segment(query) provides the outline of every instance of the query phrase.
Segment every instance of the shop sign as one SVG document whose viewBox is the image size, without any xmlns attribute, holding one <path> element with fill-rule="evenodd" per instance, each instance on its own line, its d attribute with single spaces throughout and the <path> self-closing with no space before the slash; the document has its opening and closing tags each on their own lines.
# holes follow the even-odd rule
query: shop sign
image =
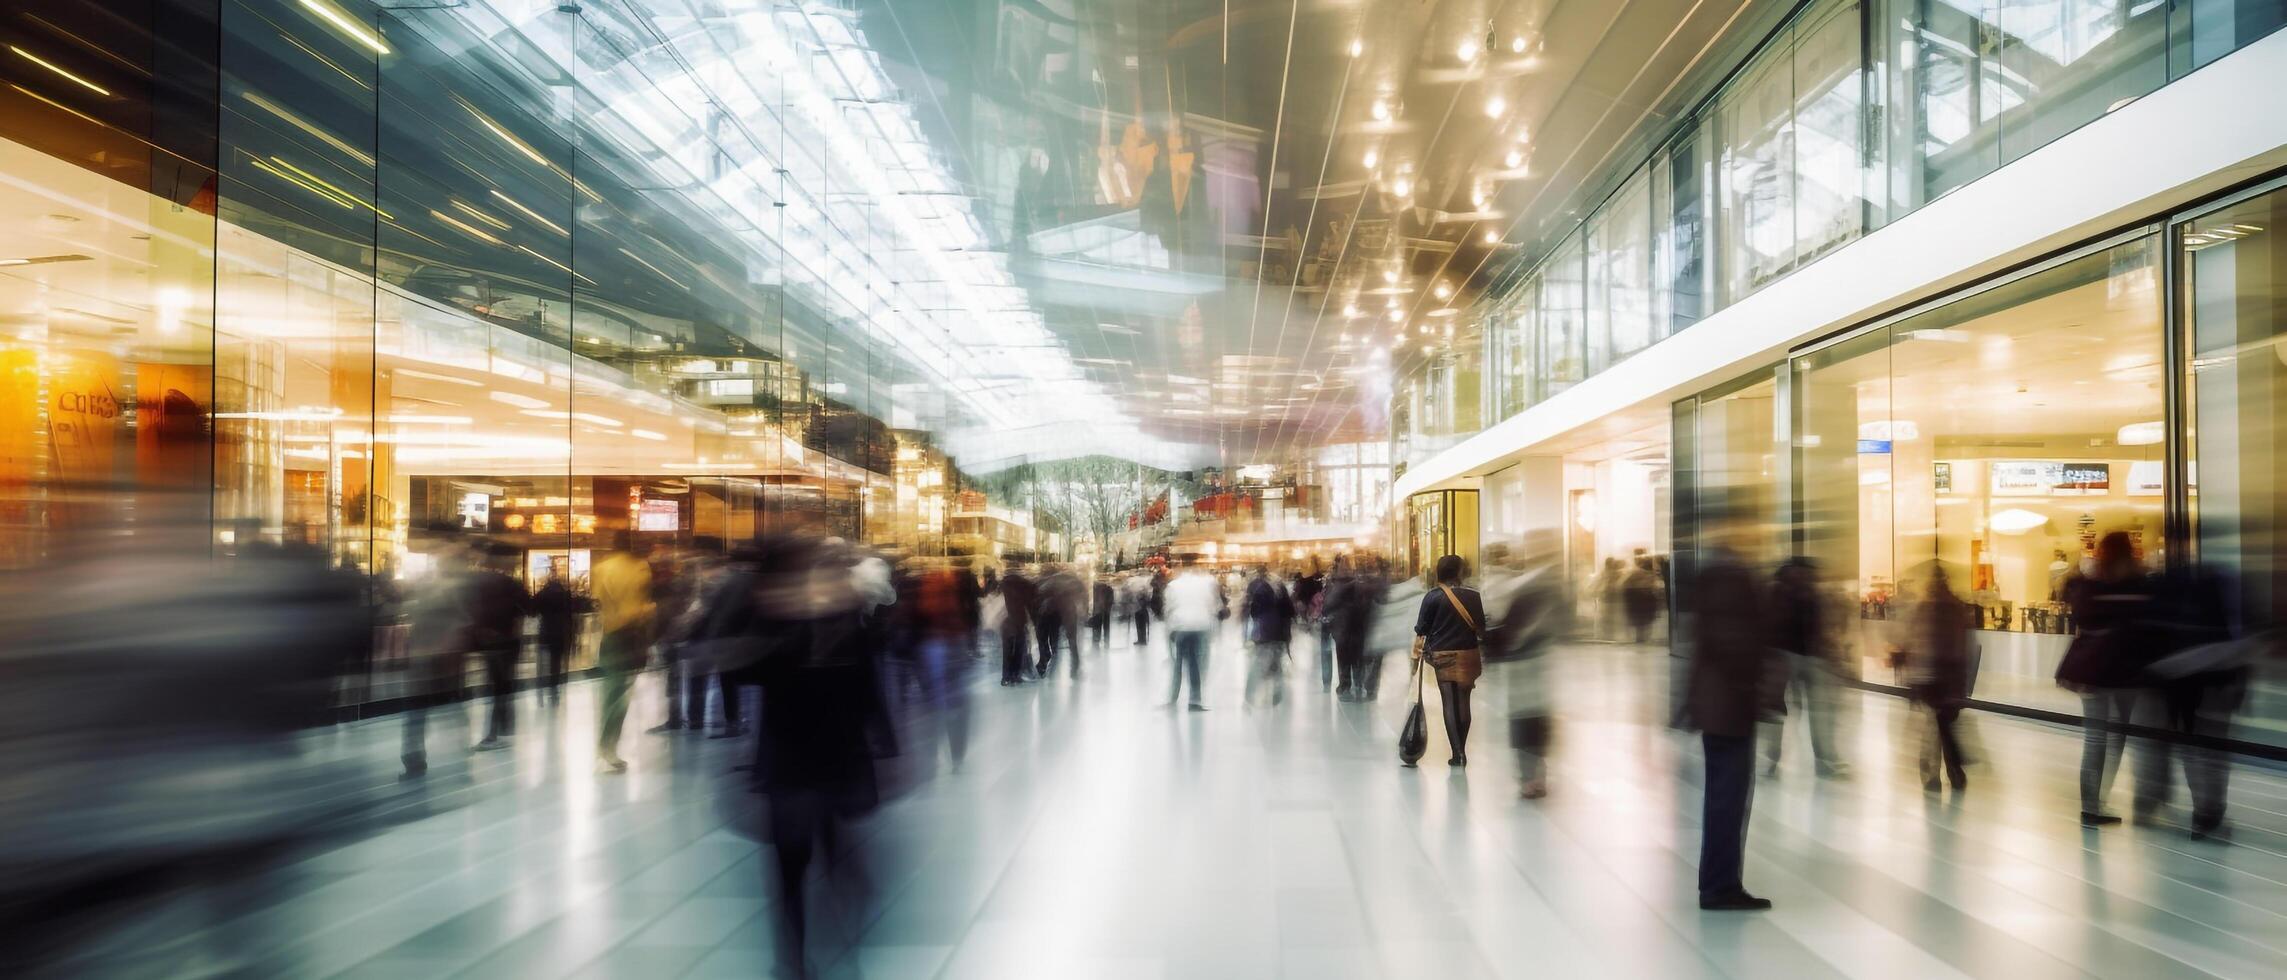
<svg viewBox="0 0 2287 980">
<path fill-rule="evenodd" d="M 1876 454 L 1888 454 L 1892 453 L 1893 441 L 1886 439 L 1869 439 L 1861 438 L 1856 441 L 1856 452 L 1861 455 Z"/>
</svg>

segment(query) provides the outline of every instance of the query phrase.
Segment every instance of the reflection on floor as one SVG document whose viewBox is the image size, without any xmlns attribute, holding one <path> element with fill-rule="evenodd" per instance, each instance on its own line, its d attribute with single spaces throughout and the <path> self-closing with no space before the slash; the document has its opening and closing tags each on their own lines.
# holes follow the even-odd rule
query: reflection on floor
<svg viewBox="0 0 2287 980">
<path fill-rule="evenodd" d="M 2006 977 L 2260 977 L 2287 969 L 2287 780 L 2247 765 L 2233 774 L 2234 843 L 2200 843 L 2157 827 L 2084 832 L 2073 819 L 2077 733 L 1990 716 L 1973 721 L 1984 759 L 1965 798 L 1928 798 L 1915 781 L 1908 717 L 1891 698 L 1854 694 L 1846 741 L 1859 771 L 1851 781 L 1816 780 L 1797 731 L 1782 775 L 1760 785 L 1747 883 L 1778 904 L 1766 915 L 1701 914 L 1692 893 L 1697 795 L 1693 742 L 1663 728 L 1666 656 L 1619 645 L 1567 649 L 1555 672 L 1562 740 L 1550 799 L 1516 800 L 1497 703 L 1481 703 L 1471 769 L 1449 773 L 1437 737 L 1421 770 L 1399 769 L 1392 750 L 1406 678 L 1395 658 L 1380 703 L 1352 706 L 1320 693 L 1310 644 L 1297 643 L 1298 681 L 1282 707 L 1242 708 L 1236 637 L 1227 635 L 1212 660 L 1208 713 L 1163 711 L 1166 656 L 1116 646 L 1077 685 L 1066 678 L 1007 690 L 976 670 L 974 736 L 960 770 L 943 761 L 862 825 L 858 852 L 815 888 L 817 949 L 831 977 Z M 766 864 L 753 838 L 756 800 L 726 773 L 742 754 L 735 742 L 644 733 L 663 709 L 649 680 L 629 727 L 633 770 L 621 777 L 593 773 L 591 692 L 579 685 L 557 710 L 526 703 L 514 749 L 437 767 L 422 786 L 394 784 L 398 728 L 387 718 L 330 733 L 330 750 L 364 760 L 379 789 L 355 835 L 280 848 L 56 926 L 54 973 L 77 976 L 750 977 L 768 974 L 773 938 Z M 434 728 L 433 745 L 466 736 Z"/>
</svg>

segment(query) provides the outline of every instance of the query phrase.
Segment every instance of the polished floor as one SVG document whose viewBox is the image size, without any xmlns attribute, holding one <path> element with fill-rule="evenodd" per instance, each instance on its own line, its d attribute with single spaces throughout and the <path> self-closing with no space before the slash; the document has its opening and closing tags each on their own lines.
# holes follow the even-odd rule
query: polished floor
<svg viewBox="0 0 2287 980">
<path fill-rule="evenodd" d="M 1225 637 L 1210 665 L 1208 712 L 1165 711 L 1165 653 L 1120 647 L 1087 658 L 1087 675 L 1004 689 L 977 670 L 966 759 L 955 767 L 933 722 L 907 732 L 908 776 L 813 885 L 815 958 L 827 976 L 1024 978 L 1483 977 L 2275 977 L 2287 975 L 2287 783 L 2276 770 L 2244 764 L 2233 772 L 2233 841 L 2200 843 L 2164 826 L 2084 831 L 2075 820 L 2076 731 L 1988 716 L 1972 721 L 1981 759 L 1965 795 L 1927 797 L 1915 778 L 1910 716 L 1886 696 L 1847 694 L 1845 738 L 1855 778 L 1819 780 L 1795 730 L 1781 772 L 1758 787 L 1749 854 L 1748 886 L 1778 903 L 1764 915 L 1700 913 L 1693 896 L 1697 802 L 1694 742 L 1664 728 L 1666 655 L 1604 644 L 1565 649 L 1552 673 L 1561 741 L 1548 800 L 1518 800 L 1494 684 L 1482 689 L 1470 768 L 1450 771 L 1438 736 L 1420 770 L 1400 769 L 1393 755 L 1406 678 L 1396 657 L 1378 704 L 1341 704 L 1319 690 L 1310 645 L 1297 644 L 1299 677 L 1280 706 L 1243 707 L 1236 637 Z M 399 723 L 386 717 L 313 736 L 304 753 L 332 761 L 348 815 L 332 830 L 147 880 L 129 894 L 40 924 L 48 957 L 33 972 L 76 977 L 760 977 L 773 963 L 772 885 L 756 832 L 760 804 L 729 771 L 744 749 L 733 741 L 645 733 L 664 710 L 654 677 L 640 690 L 625 776 L 594 772 L 592 692 L 576 684 L 559 708 L 523 699 L 522 731 L 508 752 L 461 754 L 466 729 L 434 727 L 435 770 L 418 783 L 395 780 Z"/>
</svg>

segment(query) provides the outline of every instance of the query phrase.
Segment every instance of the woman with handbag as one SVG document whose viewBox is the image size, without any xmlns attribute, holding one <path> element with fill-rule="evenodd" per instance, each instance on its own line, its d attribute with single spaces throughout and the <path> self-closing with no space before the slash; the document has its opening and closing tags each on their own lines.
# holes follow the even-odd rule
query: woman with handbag
<svg viewBox="0 0 2287 980">
<path fill-rule="evenodd" d="M 1435 588 L 1424 595 L 1417 615 L 1413 656 L 1435 670 L 1451 755 L 1449 766 L 1462 767 L 1467 764 L 1465 746 L 1470 723 L 1470 694 L 1483 669 L 1482 646 L 1483 603 L 1479 591 L 1461 585 L 1466 569 L 1462 558 L 1449 554 L 1438 559 L 1434 569 Z"/>
</svg>

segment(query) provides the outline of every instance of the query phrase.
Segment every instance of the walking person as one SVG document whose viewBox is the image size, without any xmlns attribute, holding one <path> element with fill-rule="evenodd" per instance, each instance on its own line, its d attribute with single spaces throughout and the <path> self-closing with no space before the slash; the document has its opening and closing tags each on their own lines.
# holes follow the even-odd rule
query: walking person
<svg viewBox="0 0 2287 980">
<path fill-rule="evenodd" d="M 499 568 L 514 552 L 502 546 L 487 546 L 473 569 L 464 577 L 460 592 L 467 635 L 467 648 L 476 654 L 485 671 L 491 704 L 485 736 L 474 747 L 479 750 L 503 749 L 514 728 L 515 673 L 519 659 L 522 620 L 529 607 L 525 588 Z"/>
<path fill-rule="evenodd" d="M 2078 632 L 2056 670 L 2057 684 L 2080 695 L 2083 706 L 2083 747 L 2080 778 L 2081 824 L 2090 827 L 2118 824 L 2122 819 L 2109 810 L 2107 802 L 2126 744 L 2126 732 L 2137 698 L 2137 680 L 2152 651 L 2143 623 L 2153 610 L 2154 584 L 2135 558 L 2132 539 L 2124 532 L 2113 531 L 2100 538 L 2092 564 L 2084 574 L 2068 580 L 2064 591 Z"/>
<path fill-rule="evenodd" d="M 656 612 L 650 565 L 634 549 L 632 534 L 622 530 L 618 548 L 596 565 L 591 573 L 592 592 L 598 608 L 599 629 L 602 633 L 598 661 L 601 677 L 599 688 L 598 767 L 606 772 L 625 772 L 627 765 L 617 752 L 636 673 L 644 667 Z"/>
<path fill-rule="evenodd" d="M 1905 611 L 1905 647 L 1893 659 L 1914 703 L 1932 719 L 1919 754 L 1919 768 L 1926 792 L 1941 791 L 1940 769 L 1957 794 L 1966 788 L 1965 761 L 1956 724 L 1970 694 L 1975 674 L 1975 654 L 1971 637 L 1977 615 L 1976 609 L 1959 597 L 1940 563 L 1930 562 L 1917 600 Z"/>
<path fill-rule="evenodd" d="M 427 726 L 431 709 L 458 699 L 464 682 L 468 632 L 466 607 L 459 597 L 465 587 L 467 552 L 453 539 L 448 526 L 446 541 L 431 548 L 433 570 L 410 587 L 405 608 L 408 624 L 408 703 L 401 732 L 401 759 L 406 779 L 420 778 L 428 772 Z M 466 716 L 456 709 L 447 713 L 448 721 Z"/>
<path fill-rule="evenodd" d="M 1218 583 L 1194 562 L 1187 561 L 1183 571 L 1167 584 L 1164 591 L 1165 621 L 1171 648 L 1171 681 L 1166 706 L 1172 707 L 1182 690 L 1184 676 L 1188 673 L 1190 684 L 1189 711 L 1206 711 L 1201 694 L 1200 679 L 1214 634 L 1225 614 Z"/>
<path fill-rule="evenodd" d="M 537 621 L 537 630 L 543 661 L 541 665 L 543 687 L 549 702 L 559 703 L 568 666 L 578 635 L 578 621 L 583 609 L 584 600 L 570 589 L 561 561 L 551 561 L 548 579 L 533 596 L 531 606 Z"/>
<path fill-rule="evenodd" d="M 1491 669 L 1499 681 L 1508 716 L 1510 745 L 1516 754 L 1520 796 L 1528 800 L 1546 797 L 1554 714 L 1550 696 L 1549 667 L 1557 640 L 1569 632 L 1572 603 L 1562 583 L 1560 546 L 1553 532 L 1536 532 L 1513 557 L 1512 575 L 1495 595 L 1494 607 L 1499 614 L 1488 638 Z"/>
<path fill-rule="evenodd" d="M 1002 614 L 999 631 L 1002 646 L 1003 686 L 1021 684 L 1033 676 L 1033 667 L 1030 662 L 1029 649 L 1033 609 L 1038 599 L 1037 586 L 1018 568 L 1012 567 L 999 581 Z"/>
<path fill-rule="evenodd" d="M 1101 652 L 1110 645 L 1111 627 L 1116 615 L 1117 593 L 1109 576 L 1099 574 L 1090 586 L 1091 607 L 1089 617 L 1090 642 L 1093 648 Z"/>
<path fill-rule="evenodd" d="M 1766 710 L 1765 678 L 1768 626 L 1762 613 L 1763 597 L 1752 573 L 1734 550 L 1720 544 L 1709 550 L 1706 563 L 1693 585 L 1693 642 L 1686 701 L 1687 721 L 1700 730 L 1704 756 L 1702 838 L 1699 865 L 1699 903 L 1704 911 L 1751 911 L 1771 908 L 1771 902 L 1748 893 L 1743 886 L 1744 851 L 1754 786 L 1755 738 L 1759 720 Z"/>
<path fill-rule="evenodd" d="M 1664 605 L 1664 590 L 1651 558 L 1639 552 L 1634 558 L 1631 566 L 1620 581 L 1620 596 L 1624 614 L 1633 643 L 1640 646 L 1649 643 L 1652 627 Z"/>
<path fill-rule="evenodd" d="M 1043 680 L 1050 676 L 1059 648 L 1070 661 L 1070 677 L 1076 681 L 1081 678 L 1080 637 L 1081 624 L 1087 615 L 1089 598 L 1086 587 L 1068 566 L 1055 566 L 1041 582 L 1036 622 L 1041 642 L 1039 672 Z"/>
<path fill-rule="evenodd" d="M 1778 664 L 1781 698 L 1789 698 L 1807 727 L 1817 770 L 1822 777 L 1837 778 L 1848 775 L 1848 766 L 1841 760 L 1838 747 L 1834 666 L 1837 656 L 1830 618 L 1814 561 L 1798 555 L 1782 563 L 1773 577 L 1768 608 L 1772 624 L 1771 647 L 1783 654 Z M 1763 723 L 1761 742 L 1764 776 L 1777 775 L 1785 737 L 1784 716 L 1774 716 Z M 1648 568 L 1640 568 L 1646 578 L 1653 578 Z"/>
<path fill-rule="evenodd" d="M 2171 796 L 2170 756 L 2180 753 L 2192 806 L 2189 833 L 2194 840 L 2229 836 L 2223 821 L 2231 760 L 2216 743 L 2229 735 L 2232 716 L 2245 700 L 2255 658 L 2267 651 L 2268 644 L 2240 637 L 2231 599 L 2239 593 L 2229 574 L 2212 567 L 2194 566 L 2170 572 L 2159 582 L 2157 628 L 2165 653 L 2148 668 L 2158 715 L 2170 731 L 2182 736 L 2180 745 L 2157 739 L 2146 740 L 2137 768 L 2134 811 L 2140 819 L 2154 823 Z"/>
<path fill-rule="evenodd" d="M 1312 557 L 1304 573 L 1295 579 L 1290 590 L 1296 618 L 1306 631 L 1318 636 L 1319 642 L 1315 645 L 1322 691 L 1332 691 L 1336 684 L 1337 664 L 1332 645 L 1326 641 L 1319 626 L 1322 620 L 1323 598 L 1326 586 L 1326 575 L 1318 568 L 1317 559 Z"/>
<path fill-rule="evenodd" d="M 1465 563 L 1457 554 L 1439 557 L 1434 568 L 1435 587 L 1422 597 L 1414 627 L 1415 657 L 1434 667 L 1450 752 L 1449 767 L 1466 767 L 1466 742 L 1471 722 L 1470 697 L 1475 683 L 1482 674 L 1482 625 L 1485 621 L 1482 599 L 1477 590 L 1464 586 Z"/>
<path fill-rule="evenodd" d="M 1244 703 L 1255 704 L 1258 684 L 1268 686 L 1270 705 L 1282 704 L 1285 691 L 1285 672 L 1289 658 L 1294 612 L 1293 600 L 1285 587 L 1268 575 L 1267 569 L 1259 567 L 1247 585 L 1241 611 L 1253 661 L 1246 681 Z"/>
<path fill-rule="evenodd" d="M 1337 674 L 1336 697 L 1343 701 L 1366 701 L 1363 679 L 1364 649 L 1373 613 L 1372 604 L 1366 600 L 1364 587 L 1359 574 L 1352 568 L 1347 557 L 1336 557 L 1322 601 L 1327 642 L 1334 648 Z"/>
</svg>

